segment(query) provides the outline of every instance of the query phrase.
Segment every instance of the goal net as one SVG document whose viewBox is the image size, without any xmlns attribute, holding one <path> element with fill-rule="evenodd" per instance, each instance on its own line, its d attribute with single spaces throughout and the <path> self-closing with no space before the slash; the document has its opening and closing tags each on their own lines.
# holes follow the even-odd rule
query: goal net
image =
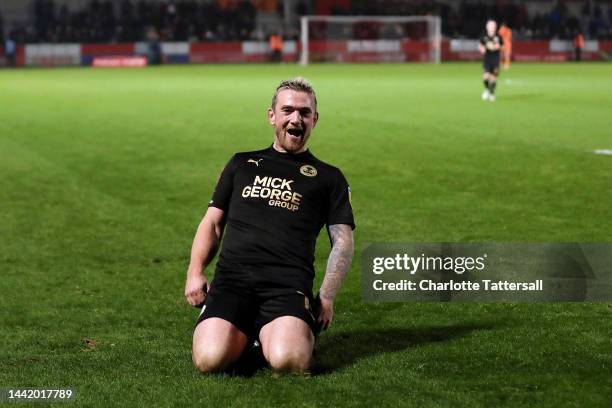
<svg viewBox="0 0 612 408">
<path fill-rule="evenodd" d="M 437 16 L 302 16 L 301 21 L 300 50 L 301 54 L 300 61 L 304 65 L 313 62 L 335 62 L 339 63 L 362 62 L 440 62 L 441 42 L 441 19 Z"/>
</svg>

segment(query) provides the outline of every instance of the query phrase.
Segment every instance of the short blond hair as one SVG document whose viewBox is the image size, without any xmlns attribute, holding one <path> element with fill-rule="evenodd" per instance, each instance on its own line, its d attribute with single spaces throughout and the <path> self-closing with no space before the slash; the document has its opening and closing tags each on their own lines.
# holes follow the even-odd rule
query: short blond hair
<svg viewBox="0 0 612 408">
<path fill-rule="evenodd" d="M 291 79 L 281 81 L 280 85 L 276 89 L 276 90 L 272 99 L 272 104 L 271 106 L 273 110 L 277 102 L 278 96 L 279 93 L 284 90 L 292 90 L 306 93 L 312 96 L 314 100 L 315 106 L 315 110 L 316 112 L 317 102 L 316 95 L 314 89 L 308 80 L 302 77 L 296 77 Z"/>
</svg>

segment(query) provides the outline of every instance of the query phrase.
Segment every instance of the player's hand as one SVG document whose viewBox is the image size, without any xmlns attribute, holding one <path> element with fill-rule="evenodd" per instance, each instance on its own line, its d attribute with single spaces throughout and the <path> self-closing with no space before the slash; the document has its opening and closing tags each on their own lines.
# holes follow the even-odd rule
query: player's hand
<svg viewBox="0 0 612 408">
<path fill-rule="evenodd" d="M 198 273 L 194 273 L 188 272 L 185 288 L 185 296 L 187 301 L 191 306 L 198 307 L 204 303 L 206 295 L 208 291 L 208 281 L 202 272 Z"/>
<path fill-rule="evenodd" d="M 324 297 L 320 297 L 320 308 L 318 316 L 317 321 L 322 330 L 326 330 L 331 324 L 333 319 L 333 300 L 328 299 Z"/>
</svg>

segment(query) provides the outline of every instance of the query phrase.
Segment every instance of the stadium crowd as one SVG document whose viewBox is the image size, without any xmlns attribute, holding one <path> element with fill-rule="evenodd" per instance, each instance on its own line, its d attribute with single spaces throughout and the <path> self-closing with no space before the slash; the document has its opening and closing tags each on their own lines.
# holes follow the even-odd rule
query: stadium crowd
<svg viewBox="0 0 612 408">
<path fill-rule="evenodd" d="M 69 8 L 60 1 L 48 0 L 32 0 L 30 11 L 32 24 L 6 28 L 10 37 L 20 43 L 49 42 L 53 43 L 72 42 L 131 42 L 145 39 L 148 30 L 154 27 L 162 41 L 218 41 L 256 39 L 263 39 L 270 34 L 258 30 L 256 17 L 259 12 L 278 13 L 279 17 L 283 14 L 283 0 L 174 0 L 155 2 L 143 0 L 124 0 L 120 1 L 92 0 L 77 8 Z M 500 1 L 486 3 L 466 0 L 455 2 L 412 0 L 356 0 L 316 1 L 298 0 L 294 10 L 297 15 L 312 13 L 339 15 L 415 15 L 436 14 L 442 16 L 444 36 L 456 38 L 476 38 L 482 33 L 482 22 L 489 18 L 505 21 L 514 31 L 515 39 L 531 39 L 572 38 L 576 32 L 583 32 L 587 38 L 600 39 L 612 39 L 612 2 L 584 1 L 579 13 L 571 13 L 564 1 L 557 1 L 548 12 L 529 15 L 526 2 Z M 0 8 L 0 36 L 7 31 L 3 28 Z"/>
<path fill-rule="evenodd" d="M 478 38 L 482 33 L 483 22 L 490 18 L 506 23 L 514 30 L 515 38 L 522 39 L 550 39 L 554 38 L 567 39 L 572 38 L 576 31 L 582 32 L 590 38 L 604 39 L 612 38 L 612 2 L 583 1 L 579 15 L 572 14 L 564 1 L 559 0 L 546 12 L 529 15 L 526 1 L 499 1 L 489 2 L 464 0 L 455 2 L 442 1 L 368 0 L 353 0 L 349 2 L 336 2 L 334 7 L 327 8 L 330 14 L 345 15 L 440 15 L 442 19 L 442 31 L 445 36 L 456 38 Z M 350 3 L 350 8 L 340 6 L 340 3 Z"/>
<path fill-rule="evenodd" d="M 255 26 L 255 8 L 252 2 L 247 0 L 205 2 L 185 1 L 153 3 L 141 0 L 137 1 L 123 0 L 117 8 L 111 1 L 94 0 L 80 9 L 70 10 L 64 5 L 57 8 L 52 0 L 35 0 L 34 6 L 35 36 L 37 41 L 46 42 L 128 42 L 141 40 L 148 27 L 156 27 L 162 40 L 175 41 L 229 40 L 250 38 Z"/>
</svg>

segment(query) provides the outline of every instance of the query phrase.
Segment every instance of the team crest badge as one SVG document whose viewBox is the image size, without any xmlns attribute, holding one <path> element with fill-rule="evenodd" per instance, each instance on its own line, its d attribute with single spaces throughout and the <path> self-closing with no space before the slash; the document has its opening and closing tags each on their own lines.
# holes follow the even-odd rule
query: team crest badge
<svg viewBox="0 0 612 408">
<path fill-rule="evenodd" d="M 310 177 L 314 177 L 317 175 L 317 171 L 316 168 L 310 165 L 304 165 L 300 167 L 300 173 L 305 176 Z"/>
</svg>

